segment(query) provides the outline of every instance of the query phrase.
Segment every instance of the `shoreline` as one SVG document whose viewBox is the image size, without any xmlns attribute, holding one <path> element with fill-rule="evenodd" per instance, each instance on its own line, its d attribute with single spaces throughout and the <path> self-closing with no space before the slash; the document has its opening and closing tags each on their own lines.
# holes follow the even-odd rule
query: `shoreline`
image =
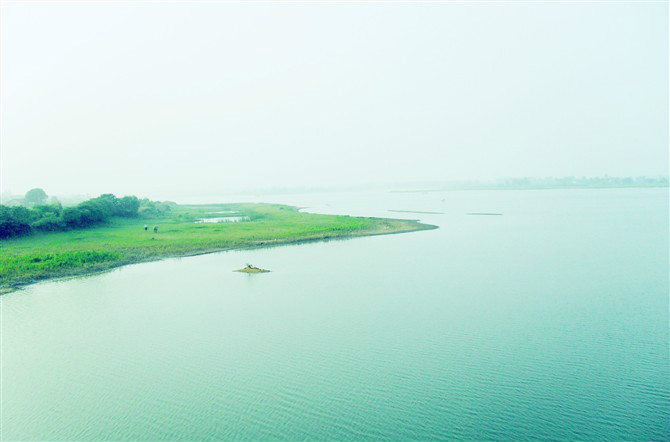
<svg viewBox="0 0 670 442">
<path fill-rule="evenodd" d="M 314 242 L 322 242 L 334 240 L 348 240 L 357 238 L 407 233 L 438 229 L 438 226 L 422 223 L 417 220 L 409 220 L 389 218 L 357 217 L 346 217 L 357 220 L 370 220 L 377 224 L 371 229 L 364 229 L 345 232 L 335 230 L 312 234 L 308 234 L 300 237 L 274 238 L 250 241 L 229 246 L 204 245 L 183 251 L 166 250 L 152 255 L 144 255 L 126 256 L 119 260 L 102 262 L 90 267 L 77 267 L 33 277 L 27 276 L 23 278 L 19 277 L 0 285 L 0 296 L 22 290 L 34 284 L 45 282 L 51 282 L 98 275 L 110 271 L 129 265 L 160 261 L 166 259 L 183 258 L 237 250 L 248 250 L 264 248 L 306 244 Z M 316 215 L 323 217 L 342 217 L 342 215 Z M 295 211 L 301 215 L 309 216 L 314 215 Z M 48 247 L 44 252 L 49 252 Z"/>
</svg>

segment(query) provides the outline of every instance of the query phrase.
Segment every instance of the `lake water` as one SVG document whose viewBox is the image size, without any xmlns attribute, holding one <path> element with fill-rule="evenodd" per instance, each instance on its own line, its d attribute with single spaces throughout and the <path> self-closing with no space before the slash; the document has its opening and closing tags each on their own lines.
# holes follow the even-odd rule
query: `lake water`
<svg viewBox="0 0 670 442">
<path fill-rule="evenodd" d="M 379 192 L 246 197 L 304 206 L 315 212 L 419 219 L 440 226 L 438 230 L 206 255 L 130 266 L 93 277 L 39 284 L 2 297 L 2 430 L 4 440 L 91 440 L 534 441 L 668 441 L 670 432 L 669 247 L 668 189 L 616 189 L 608 190 L 490 191 L 416 193 Z M 233 273 L 247 262 L 273 271 L 266 274 Z M 387 210 L 445 212 L 441 214 L 419 214 Z M 496 216 L 474 216 L 467 213 L 501 213 Z"/>
</svg>

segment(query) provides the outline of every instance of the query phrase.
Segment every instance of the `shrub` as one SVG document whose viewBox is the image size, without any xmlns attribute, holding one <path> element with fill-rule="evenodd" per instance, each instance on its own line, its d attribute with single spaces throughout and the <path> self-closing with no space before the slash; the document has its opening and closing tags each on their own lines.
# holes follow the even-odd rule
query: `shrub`
<svg viewBox="0 0 670 442">
<path fill-rule="evenodd" d="M 28 210 L 21 207 L 12 208 L 4 206 L 0 206 L 0 238 L 5 239 L 30 233 L 31 230 L 29 220 L 21 210 L 15 210 L 20 209 Z"/>
<path fill-rule="evenodd" d="M 43 231 L 59 231 L 65 229 L 65 224 L 62 217 L 53 213 L 48 213 L 37 221 L 33 222 L 31 226 L 34 230 Z"/>
<path fill-rule="evenodd" d="M 59 203 L 57 204 L 44 205 L 34 206 L 33 209 L 38 215 L 38 220 L 45 216 L 49 214 L 53 214 L 60 217 L 62 211 L 62 207 Z"/>
<path fill-rule="evenodd" d="M 77 207 L 68 207 L 63 210 L 62 218 L 64 223 L 66 227 L 70 228 L 74 228 L 82 226 L 82 211 Z"/>
</svg>

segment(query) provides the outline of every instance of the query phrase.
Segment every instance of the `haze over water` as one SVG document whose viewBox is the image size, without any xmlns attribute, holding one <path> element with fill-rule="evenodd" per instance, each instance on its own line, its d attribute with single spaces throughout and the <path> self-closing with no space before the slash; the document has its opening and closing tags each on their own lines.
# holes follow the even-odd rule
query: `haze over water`
<svg viewBox="0 0 670 442">
<path fill-rule="evenodd" d="M 668 189 L 439 192 L 420 194 L 377 192 L 265 197 L 324 213 L 415 218 L 441 227 L 430 231 L 214 254 L 129 266 L 98 276 L 40 284 L 3 296 L 3 436 L 5 440 L 206 440 L 425 441 L 429 440 L 536 441 L 662 441 L 670 434 L 670 367 L 668 327 Z M 231 272 L 248 262 L 273 270 L 269 274 L 249 275 Z M 433 211 L 445 214 L 391 213 L 387 210 Z M 467 215 L 476 212 L 503 213 L 499 216 Z"/>
</svg>

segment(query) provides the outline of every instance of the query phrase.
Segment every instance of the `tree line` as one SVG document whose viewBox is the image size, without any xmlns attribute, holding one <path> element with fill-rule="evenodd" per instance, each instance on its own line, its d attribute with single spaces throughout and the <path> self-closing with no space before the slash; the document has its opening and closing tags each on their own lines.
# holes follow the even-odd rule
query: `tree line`
<svg viewBox="0 0 670 442">
<path fill-rule="evenodd" d="M 135 196 L 127 196 L 118 198 L 112 194 L 104 194 L 98 197 L 87 200 L 73 207 L 63 207 L 60 203 L 34 205 L 30 208 L 21 206 L 11 207 L 0 205 L 0 238 L 4 239 L 28 234 L 37 231 L 59 231 L 89 227 L 107 221 L 113 217 L 133 218 L 139 215 L 141 205 L 146 205 L 147 214 L 163 213 L 166 209 L 158 203 L 147 200 L 140 200 Z M 46 194 L 39 201 L 46 202 Z"/>
</svg>

